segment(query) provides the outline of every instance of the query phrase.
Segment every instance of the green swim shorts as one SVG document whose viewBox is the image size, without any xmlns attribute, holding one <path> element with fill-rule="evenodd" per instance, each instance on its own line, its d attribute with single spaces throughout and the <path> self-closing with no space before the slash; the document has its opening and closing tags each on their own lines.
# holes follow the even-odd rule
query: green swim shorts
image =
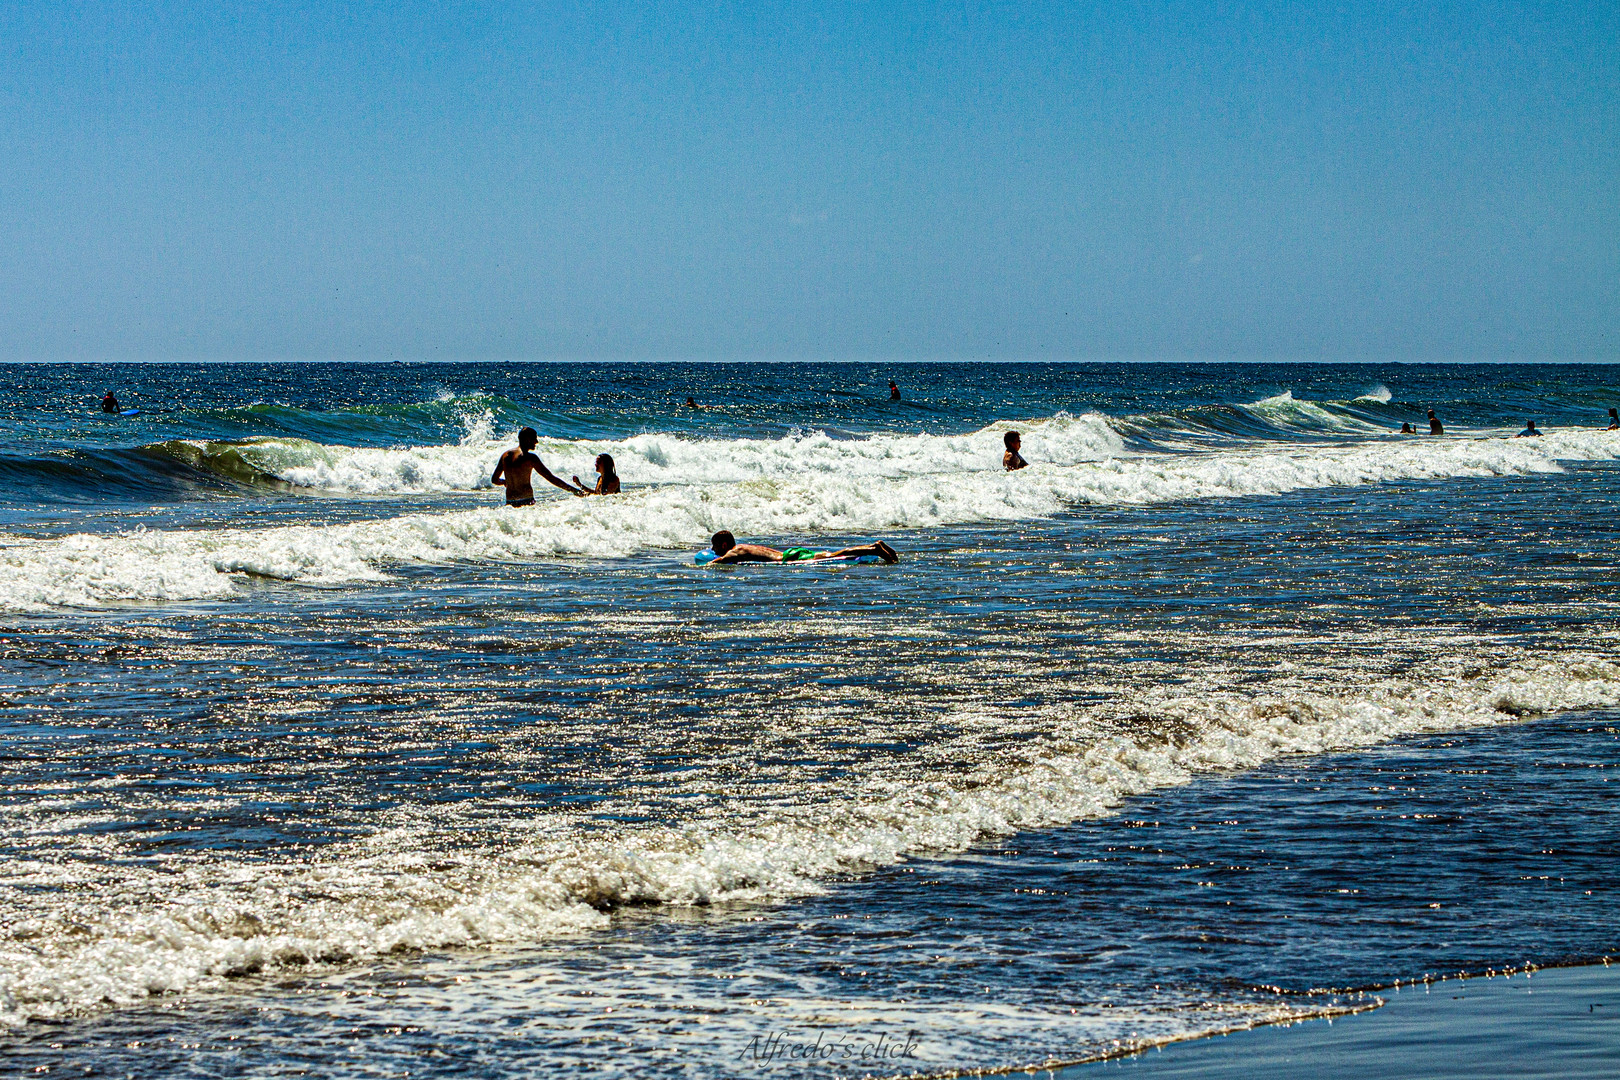
<svg viewBox="0 0 1620 1080">
<path fill-rule="evenodd" d="M 788 562 L 801 561 L 813 559 L 819 553 L 815 550 L 803 547 L 791 547 L 783 550 L 782 555 L 782 562 Z"/>
</svg>

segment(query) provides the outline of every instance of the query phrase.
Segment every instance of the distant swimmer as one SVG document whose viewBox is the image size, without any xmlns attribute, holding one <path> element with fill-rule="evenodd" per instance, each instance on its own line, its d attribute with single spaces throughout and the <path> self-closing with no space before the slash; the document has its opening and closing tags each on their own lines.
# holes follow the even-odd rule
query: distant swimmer
<svg viewBox="0 0 1620 1080">
<path fill-rule="evenodd" d="M 1429 409 L 1427 415 L 1430 427 L 1430 435 L 1440 435 L 1444 434 L 1442 424 L 1436 415 L 1435 410 Z"/>
<path fill-rule="evenodd" d="M 694 396 L 689 396 L 686 400 L 685 404 L 687 408 L 694 409 L 703 409 L 704 407 L 695 402 Z"/>
<path fill-rule="evenodd" d="M 122 410 L 119 402 L 113 392 L 109 391 L 102 400 L 101 405 L 101 412 L 108 414 L 117 414 Z"/>
<path fill-rule="evenodd" d="M 882 540 L 870 544 L 828 552 L 820 552 L 804 547 L 792 547 L 782 550 L 755 544 L 738 544 L 730 531 L 722 530 L 711 537 L 711 546 L 717 557 L 711 561 L 716 564 L 732 564 L 744 562 L 787 562 L 876 557 L 890 564 L 898 562 L 898 555 L 892 547 Z"/>
<path fill-rule="evenodd" d="M 901 393 L 897 384 L 894 380 L 890 380 L 889 384 L 890 394 L 889 398 L 892 402 L 901 400 Z"/>
<path fill-rule="evenodd" d="M 599 477 L 594 488 L 587 488 L 577 475 L 571 477 L 577 490 L 575 493 L 581 496 L 615 494 L 620 493 L 620 481 L 616 473 L 613 458 L 605 452 L 597 456 L 594 464 Z"/>
<path fill-rule="evenodd" d="M 1027 467 L 1028 463 L 1020 454 L 1021 442 L 1020 432 L 1015 431 L 1009 431 L 1004 436 L 1005 453 L 1003 459 L 1004 470 L 1013 471 Z"/>
<path fill-rule="evenodd" d="M 537 471 L 552 484 L 571 494 L 578 495 L 578 491 L 552 474 L 533 450 L 537 443 L 538 435 L 534 429 L 525 426 L 518 434 L 519 447 L 506 451 L 499 460 L 492 475 L 491 485 L 505 487 L 507 505 L 516 507 L 534 505 L 535 497 L 531 482 L 532 473 Z"/>
<path fill-rule="evenodd" d="M 1620 429 L 1620 411 L 1615 408 L 1609 408 L 1608 413 L 1610 420 L 1606 430 L 1615 430 Z"/>
<path fill-rule="evenodd" d="M 1543 433 L 1537 429 L 1535 420 L 1528 420 L 1526 429 L 1515 436 L 1516 438 L 1533 437 L 1540 437 Z"/>
<path fill-rule="evenodd" d="M 1416 434 L 1416 431 L 1412 424 L 1408 422 L 1403 422 L 1400 433 L 1405 434 Z"/>
</svg>

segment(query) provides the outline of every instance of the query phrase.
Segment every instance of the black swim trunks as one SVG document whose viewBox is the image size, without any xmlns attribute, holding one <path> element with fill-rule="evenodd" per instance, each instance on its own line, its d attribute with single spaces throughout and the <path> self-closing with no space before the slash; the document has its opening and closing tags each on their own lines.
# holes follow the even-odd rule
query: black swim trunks
<svg viewBox="0 0 1620 1080">
<path fill-rule="evenodd" d="M 525 499 L 513 500 L 508 500 L 507 505 L 510 507 L 517 507 L 530 506 L 535 504 L 535 498 L 531 496 Z"/>
</svg>

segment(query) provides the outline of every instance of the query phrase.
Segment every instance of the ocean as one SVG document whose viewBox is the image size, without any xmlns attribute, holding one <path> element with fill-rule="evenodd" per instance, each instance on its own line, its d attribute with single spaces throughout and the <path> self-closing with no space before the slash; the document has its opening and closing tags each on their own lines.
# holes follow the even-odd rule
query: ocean
<svg viewBox="0 0 1620 1080">
<path fill-rule="evenodd" d="M 0 385 L 0 1070 L 147 1077 L 595 1075 L 602 1077 L 858 1076 L 1011 1069 L 1369 1005 L 1381 989 L 1427 979 L 1597 961 L 1619 952 L 1620 433 L 1603 430 L 1620 398 L 1620 367 L 1550 364 L 376 364 L 4 365 Z M 615 457 L 624 493 L 580 500 L 537 482 L 537 506 L 507 509 L 488 475 L 525 424 L 551 470 L 590 481 L 598 452 Z M 898 565 L 693 565 L 720 528 L 757 543 L 832 548 L 884 537 L 901 553 Z M 1021 431 L 1028 470 L 1000 469 L 1005 431 Z M 1398 434 L 1434 408 L 1444 436 Z M 100 414 L 108 389 L 138 416 Z M 1545 437 L 1513 438 L 1533 418 Z"/>
</svg>

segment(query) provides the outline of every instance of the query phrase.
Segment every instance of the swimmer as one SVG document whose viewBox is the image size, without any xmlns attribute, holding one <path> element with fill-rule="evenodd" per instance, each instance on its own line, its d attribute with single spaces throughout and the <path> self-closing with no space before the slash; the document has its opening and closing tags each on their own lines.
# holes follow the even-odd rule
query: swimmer
<svg viewBox="0 0 1620 1080">
<path fill-rule="evenodd" d="M 519 447 L 506 451 L 499 460 L 492 475 L 491 486 L 505 486 L 507 505 L 515 507 L 534 505 L 535 497 L 531 482 L 532 473 L 537 471 L 552 484 L 571 494 L 578 495 L 578 491 L 554 476 L 533 451 L 539 437 L 533 428 L 525 427 L 518 434 Z"/>
<path fill-rule="evenodd" d="M 1543 433 L 1537 430 L 1535 420 L 1528 420 L 1526 429 L 1515 436 L 1516 438 L 1533 437 L 1540 437 Z"/>
<path fill-rule="evenodd" d="M 1434 410 L 1429 408 L 1427 415 L 1430 427 L 1430 435 L 1443 435 L 1443 427 Z"/>
<path fill-rule="evenodd" d="M 706 408 L 696 403 L 694 397 L 690 396 L 686 400 L 685 404 L 687 408 L 696 410 Z"/>
<path fill-rule="evenodd" d="M 1403 422 L 1400 432 L 1402 434 L 1416 434 L 1416 431 L 1410 422 Z"/>
<path fill-rule="evenodd" d="M 109 391 L 102 400 L 101 405 L 101 412 L 108 414 L 115 414 L 120 412 L 120 403 L 112 391 Z"/>
<path fill-rule="evenodd" d="M 1620 430 L 1620 411 L 1615 408 L 1609 408 L 1608 413 L 1610 420 L 1606 430 Z"/>
<path fill-rule="evenodd" d="M 1027 467 L 1028 463 L 1020 454 L 1021 442 L 1020 432 L 1015 431 L 1009 431 L 1004 436 L 1005 453 L 1003 459 L 1003 466 L 1006 471 L 1014 471 Z"/>
<path fill-rule="evenodd" d="M 581 496 L 615 494 L 620 493 L 620 481 L 616 474 L 613 458 L 609 454 L 604 453 L 597 456 L 594 464 L 599 476 L 596 486 L 592 488 L 585 487 L 577 475 L 571 477 L 577 490 L 575 493 Z"/>
<path fill-rule="evenodd" d="M 796 547 L 780 550 L 756 544 L 738 544 L 730 531 L 722 530 L 711 537 L 711 546 L 716 555 L 713 564 L 732 564 L 744 562 L 788 562 L 867 557 L 876 557 L 891 565 L 899 560 L 894 548 L 881 540 L 868 545 L 843 549 L 832 552 L 818 552 L 808 548 Z"/>
<path fill-rule="evenodd" d="M 901 393 L 897 384 L 894 380 L 890 380 L 889 384 L 890 394 L 889 400 L 893 401 L 897 401 L 901 400 Z"/>
</svg>

